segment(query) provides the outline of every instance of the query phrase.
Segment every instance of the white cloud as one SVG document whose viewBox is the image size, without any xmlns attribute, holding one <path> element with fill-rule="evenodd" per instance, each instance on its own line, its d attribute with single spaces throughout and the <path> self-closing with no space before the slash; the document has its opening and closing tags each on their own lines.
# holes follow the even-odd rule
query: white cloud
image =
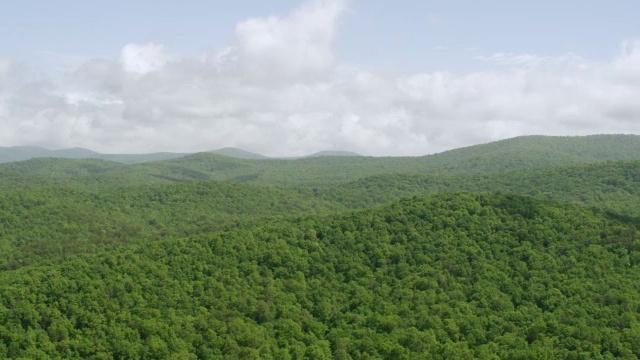
<svg viewBox="0 0 640 360">
<path fill-rule="evenodd" d="M 550 67 L 559 68 L 563 67 L 572 68 L 574 67 L 586 69 L 588 66 L 588 62 L 578 55 L 570 53 L 557 56 L 544 56 L 533 54 L 520 54 L 500 52 L 489 56 L 476 56 L 475 59 L 496 65 L 509 66 L 517 68 L 523 68 Z"/>
<path fill-rule="evenodd" d="M 125 71 L 139 75 L 143 75 L 161 69 L 166 63 L 168 59 L 164 45 L 149 43 L 144 45 L 132 44 L 126 45 L 121 51 L 120 56 L 120 60 Z"/>
<path fill-rule="evenodd" d="M 309 2 L 285 17 L 254 18 L 243 21 L 236 26 L 235 37 L 238 55 L 244 71 L 248 71 L 252 76 L 271 79 L 275 76 L 281 79 L 303 79 L 309 76 L 326 75 L 334 65 L 335 60 L 332 45 L 337 29 L 337 23 L 345 8 L 345 3 L 341 0 L 315 0 Z"/>
<path fill-rule="evenodd" d="M 629 81 L 637 85 L 640 80 L 640 40 L 627 40 L 622 43 L 620 53 L 613 63 L 614 68 L 618 73 L 621 79 Z"/>
<path fill-rule="evenodd" d="M 11 62 L 9 58 L 4 57 L 0 57 L 0 79 L 2 79 L 7 75 L 9 71 L 11 66 Z"/>
<path fill-rule="evenodd" d="M 221 48 L 204 51 L 200 54 L 175 56 L 161 44 L 127 44 L 116 59 L 95 59 L 87 61 L 72 72 L 63 82 L 54 84 L 39 79 L 23 67 L 5 58 L 0 59 L 0 146 L 32 144 L 55 148 L 81 146 L 104 152 L 199 151 L 227 146 L 236 146 L 270 155 L 300 155 L 326 149 L 345 149 L 372 155 L 420 155 L 508 137 L 530 134 L 564 135 L 599 133 L 640 133 L 640 45 L 638 41 L 625 41 L 618 55 L 607 61 L 594 61 L 570 54 L 555 56 L 501 53 L 483 57 L 489 69 L 460 75 L 444 71 L 398 75 L 370 72 L 340 64 L 332 47 L 346 4 L 339 0 L 318 0 L 309 2 L 286 16 L 248 19 L 238 24 L 232 42 Z"/>
</svg>

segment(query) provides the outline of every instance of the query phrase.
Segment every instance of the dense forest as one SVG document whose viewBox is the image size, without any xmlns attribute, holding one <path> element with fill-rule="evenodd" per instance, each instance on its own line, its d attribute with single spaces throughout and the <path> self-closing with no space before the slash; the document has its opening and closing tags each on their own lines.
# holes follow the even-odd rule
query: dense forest
<svg viewBox="0 0 640 360">
<path fill-rule="evenodd" d="M 86 156 L 39 157 L 0 165 L 0 336 L 0 359 L 487 359 L 638 359 L 640 348 L 640 136 L 621 135 L 568 138 L 524 137 L 417 158 L 374 158 L 359 156 L 320 156 L 297 159 L 271 159 L 240 152 L 190 154 L 154 161 L 114 161 Z"/>
</svg>

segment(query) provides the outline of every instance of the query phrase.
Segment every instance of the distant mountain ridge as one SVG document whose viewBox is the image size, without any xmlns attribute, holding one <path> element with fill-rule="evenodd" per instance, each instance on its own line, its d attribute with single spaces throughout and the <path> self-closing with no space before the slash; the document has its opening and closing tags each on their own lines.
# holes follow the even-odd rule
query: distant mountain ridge
<svg viewBox="0 0 640 360">
<path fill-rule="evenodd" d="M 78 159 L 95 159 L 108 160 L 125 164 L 131 164 L 169 160 L 195 154 L 196 153 L 181 153 L 163 152 L 143 154 L 103 154 L 87 149 L 78 147 L 66 149 L 52 150 L 36 146 L 15 146 L 13 147 L 0 147 L 0 163 L 5 163 L 19 161 L 23 161 L 38 158 L 55 158 Z M 260 160 L 265 159 L 286 159 L 284 158 L 271 158 L 263 155 L 232 147 L 225 147 L 219 149 L 208 151 L 210 153 L 240 159 Z M 287 159 L 306 158 L 328 156 L 363 156 L 354 152 L 342 151 L 332 151 L 328 150 L 301 157 L 292 157 Z"/>
<path fill-rule="evenodd" d="M 155 161 L 168 160 L 185 156 L 187 153 L 174 153 L 166 152 L 143 154 L 102 154 L 88 149 L 76 147 L 67 149 L 51 150 L 45 148 L 34 146 L 16 146 L 12 147 L 0 147 L 0 163 L 4 163 L 29 160 L 37 158 L 54 158 L 77 159 L 95 159 L 108 160 L 126 164 L 131 164 Z"/>
<path fill-rule="evenodd" d="M 481 168 L 498 160 L 504 170 L 511 167 L 527 167 L 541 162 L 547 166 L 586 162 L 616 160 L 634 160 L 640 158 L 640 135 L 607 134 L 606 135 L 572 136 L 545 136 L 537 135 L 517 137 L 488 143 L 459 148 L 420 157 L 404 157 L 427 160 L 433 166 L 449 169 L 454 162 L 453 167 L 462 167 L 466 172 L 474 167 Z M 28 160 L 35 158 L 101 159 L 127 164 L 132 164 L 181 158 L 196 153 L 181 153 L 163 152 L 144 154 L 101 154 L 88 149 L 78 148 L 51 150 L 36 146 L 16 146 L 12 147 L 0 147 L 0 163 Z M 309 159 L 323 157 L 348 157 L 365 159 L 369 158 L 353 152 L 330 150 L 317 152 L 306 156 L 292 157 L 269 157 L 233 147 L 227 147 L 205 152 L 232 158 L 248 160 L 282 160 Z M 389 157 L 386 159 L 400 159 L 400 157 Z"/>
<path fill-rule="evenodd" d="M 346 157 L 352 156 L 357 157 L 364 156 L 362 155 L 354 152 L 346 151 L 320 151 L 303 157 L 308 158 L 314 157 L 331 156 L 348 156 Z"/>
<path fill-rule="evenodd" d="M 14 147 L 0 147 L 0 163 L 16 161 L 28 160 L 33 158 L 48 157 L 73 158 L 85 158 L 98 156 L 99 154 L 90 150 L 80 148 L 76 148 L 57 150 L 51 150 L 36 146 L 16 146 Z"/>
<path fill-rule="evenodd" d="M 268 157 L 263 155 L 251 152 L 237 148 L 231 147 L 226 147 L 215 150 L 209 151 L 216 154 L 235 158 L 246 159 L 267 159 Z"/>
<path fill-rule="evenodd" d="M 139 155 L 100 155 L 97 159 L 59 159 L 44 158 L 0 164 L 0 188 L 15 186 L 10 184 L 44 183 L 54 181 L 92 188 L 127 186 L 161 182 L 180 182 L 212 180 L 240 183 L 256 183 L 282 186 L 297 185 L 312 186 L 344 183 L 372 176 L 400 174 L 405 175 L 479 175 L 506 171 L 525 170 L 538 171 L 542 169 L 592 164 L 610 161 L 640 161 L 640 135 L 600 135 L 583 137 L 559 137 L 529 136 L 510 139 L 448 151 L 437 154 L 419 157 L 320 156 L 297 158 L 275 158 L 257 159 L 236 157 L 242 151 L 234 149 L 227 150 L 227 155 L 211 152 L 178 155 L 170 153 Z M 73 150 L 70 155 L 83 156 L 88 154 L 78 149 Z M 39 151 L 38 148 L 18 148 L 23 152 Z"/>
</svg>

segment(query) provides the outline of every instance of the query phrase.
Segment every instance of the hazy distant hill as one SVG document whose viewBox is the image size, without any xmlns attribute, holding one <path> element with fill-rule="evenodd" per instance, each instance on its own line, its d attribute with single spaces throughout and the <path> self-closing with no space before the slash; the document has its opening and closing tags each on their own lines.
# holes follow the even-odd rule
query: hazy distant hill
<svg viewBox="0 0 640 360">
<path fill-rule="evenodd" d="M 50 150 L 45 149 L 40 147 L 30 146 L 16 146 L 14 147 L 0 147 L 0 163 L 26 160 L 37 157 L 43 157 L 50 153 Z"/>
<path fill-rule="evenodd" d="M 429 175 L 442 174 L 478 174 L 509 170 L 543 168 L 594 163 L 612 160 L 640 160 L 640 136 L 632 135 L 599 135 L 583 137 L 556 137 L 534 136 L 521 137 L 453 150 L 438 154 L 420 157 L 322 156 L 294 159 L 274 159 L 262 160 L 221 158 L 213 154 L 197 154 L 170 161 L 173 174 L 177 172 L 181 180 L 199 179 L 208 177 L 220 180 L 243 182 L 257 182 L 286 185 L 295 184 L 326 184 L 332 182 L 351 181 L 368 176 L 399 173 Z M 157 166 L 166 167 L 167 164 L 153 163 L 142 166 L 150 169 Z M 197 171 L 197 177 L 187 176 L 192 171 Z"/>
<path fill-rule="evenodd" d="M 259 154 L 254 153 L 240 149 L 232 147 L 227 147 L 214 150 L 210 152 L 212 153 L 236 158 L 245 159 L 267 159 L 267 157 Z"/>
<path fill-rule="evenodd" d="M 100 154 L 91 150 L 86 149 L 77 147 L 73 148 L 56 150 L 50 150 L 48 156 L 52 157 L 67 158 L 76 158 L 80 159 L 85 158 L 96 158 L 100 157 Z"/>
<path fill-rule="evenodd" d="M 315 158 L 333 158 L 338 157 L 359 158 L 358 163 L 373 166 L 371 176 L 382 166 L 391 167 L 392 172 L 400 168 L 417 169 L 442 172 L 483 172 L 519 168 L 541 167 L 615 160 L 631 160 L 640 159 L 640 135 L 593 135 L 570 137 L 533 136 L 518 137 L 484 144 L 471 146 L 420 157 L 394 157 L 374 158 L 347 151 L 321 151 L 304 157 L 272 158 L 240 149 L 230 147 L 213 150 L 208 153 L 239 159 L 258 160 L 311 160 Z M 79 148 L 56 150 L 28 146 L 0 147 L 0 163 L 26 160 L 44 157 L 71 158 L 91 158 L 108 160 L 129 164 L 176 159 L 193 154 L 164 152 L 147 154 L 101 154 L 87 149 Z M 350 166 L 354 164 L 352 160 L 330 159 L 337 167 L 345 160 Z M 276 163 L 269 162 L 270 166 Z"/>
<path fill-rule="evenodd" d="M 90 150 L 81 148 L 75 148 L 55 150 L 51 150 L 35 146 L 16 146 L 14 147 L 0 147 L 0 163 L 27 160 L 34 158 L 50 157 L 61 158 L 98 158 L 100 154 Z"/>
<path fill-rule="evenodd" d="M 23 161 L 38 158 L 55 158 L 78 159 L 100 159 L 113 161 L 125 164 L 129 164 L 154 161 L 167 160 L 187 155 L 183 153 L 171 153 L 165 152 L 145 154 L 102 154 L 83 148 L 75 148 L 54 150 L 50 150 L 45 148 L 32 146 L 17 146 L 15 147 L 0 147 L 0 163 Z"/>
<path fill-rule="evenodd" d="M 272 158 L 259 154 L 232 147 L 225 147 L 217 150 L 209 151 L 212 153 L 225 156 L 242 159 L 279 159 L 294 160 L 303 158 L 307 158 L 329 156 L 344 156 L 348 157 L 355 156 L 363 156 L 354 152 L 346 151 L 331 151 L 333 150 L 320 151 L 309 155 L 298 157 L 280 157 Z"/>
<path fill-rule="evenodd" d="M 357 156 L 363 156 L 359 154 L 354 152 L 346 151 L 321 151 L 304 157 L 308 158 L 312 157 L 333 156 L 344 156 L 348 157 Z"/>
<path fill-rule="evenodd" d="M 75 148 L 55 150 L 50 150 L 45 148 L 32 146 L 18 146 L 16 147 L 0 147 L 0 163 L 29 160 L 36 158 L 60 158 L 83 159 L 100 159 L 113 161 L 125 164 L 131 164 L 156 161 L 170 160 L 193 154 L 191 153 L 179 153 L 163 152 L 144 154 L 103 154 L 82 148 Z M 232 147 L 227 147 L 210 151 L 210 153 L 241 159 L 268 159 L 269 157 L 263 155 Z M 352 152 L 343 151 L 322 151 L 303 157 L 340 156 L 362 156 Z M 297 159 L 296 157 L 286 158 L 287 159 Z"/>
<path fill-rule="evenodd" d="M 189 154 L 184 153 L 180 153 L 158 152 L 160 153 L 140 154 L 100 154 L 96 158 L 100 159 L 113 161 L 125 164 L 132 164 L 148 162 L 157 161 L 169 160 L 182 157 Z"/>
<path fill-rule="evenodd" d="M 439 175 L 488 174 L 502 171 L 524 169 L 535 169 L 595 163 L 612 160 L 640 160 L 640 135 L 598 135 L 583 137 L 561 137 L 527 136 L 453 150 L 433 155 L 418 157 L 319 156 L 294 159 L 275 159 L 271 158 L 249 159 L 209 152 L 186 155 L 180 154 L 120 155 L 98 155 L 122 163 L 145 162 L 123 167 L 119 167 L 82 180 L 84 185 L 95 181 L 104 186 L 111 183 L 119 186 L 166 181 L 172 182 L 210 179 L 243 183 L 262 183 L 282 185 L 324 185 L 355 180 L 371 176 L 390 174 Z M 42 162 L 22 165 L 20 172 L 25 174 L 26 169 L 42 174 Z M 261 156 L 236 149 L 227 149 L 225 153 L 245 156 Z M 87 155 L 86 151 L 72 148 L 74 156 Z M 2 164 L 0 170 L 11 171 L 13 164 Z M 23 154 L 41 151 L 28 148 L 21 150 Z M 65 161 L 64 167 L 68 170 L 73 164 Z M 170 156 L 175 157 L 167 160 L 149 162 Z M 77 165 L 83 168 L 84 162 Z"/>
</svg>

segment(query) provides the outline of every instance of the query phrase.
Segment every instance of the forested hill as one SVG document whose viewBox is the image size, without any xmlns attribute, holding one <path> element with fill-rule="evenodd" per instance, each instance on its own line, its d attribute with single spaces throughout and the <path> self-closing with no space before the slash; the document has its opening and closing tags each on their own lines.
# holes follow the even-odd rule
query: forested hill
<svg viewBox="0 0 640 360">
<path fill-rule="evenodd" d="M 309 192 L 283 188 L 209 181 L 172 184 L 141 185 L 137 187 L 94 192 L 64 187 L 41 187 L 22 189 L 0 193 L 0 251 L 3 255 L 0 259 L 0 271 L 10 269 L 59 261 L 77 254 L 98 252 L 164 238 L 223 229 L 239 223 L 256 223 L 268 218 L 309 214 L 323 214 L 348 209 L 344 205 L 317 197 L 309 196 Z"/>
<path fill-rule="evenodd" d="M 521 164 L 521 161 L 532 163 L 546 162 L 564 164 L 571 162 L 590 162 L 612 160 L 625 160 L 638 159 L 638 150 L 640 150 L 640 135 L 599 135 L 566 137 L 548 136 L 524 136 L 461 148 L 427 156 L 432 165 L 451 162 L 464 163 L 471 160 L 481 167 L 487 166 L 482 162 L 499 160 L 506 165 L 511 162 L 515 165 Z M 63 158 L 108 160 L 128 164 L 167 160 L 194 154 L 165 152 L 145 154 L 101 154 L 87 149 L 79 148 L 51 150 L 35 146 L 16 146 L 14 147 L 0 147 L 0 163 L 28 160 L 34 158 Z M 266 160 L 265 156 L 236 148 L 228 147 L 210 151 L 211 153 L 239 159 Z M 347 151 L 321 151 L 301 158 L 342 156 L 347 157 L 361 157 L 360 154 Z"/>
<path fill-rule="evenodd" d="M 522 137 L 421 157 L 379 158 L 342 154 L 294 159 L 263 159 L 235 148 L 163 159 L 164 153 L 128 159 L 135 164 L 83 157 L 95 155 L 85 149 L 73 149 L 60 153 L 73 158 L 35 158 L 0 165 L 0 359 L 587 359 L 639 359 L 640 350 L 640 137 L 627 134 L 583 137 Z M 20 148 L 24 152 L 39 152 L 39 148 Z"/>
<path fill-rule="evenodd" d="M 640 217 L 640 161 L 608 161 L 600 163 L 538 169 L 527 169 L 503 171 L 487 174 L 426 175 L 396 174 L 367 177 L 351 182 L 314 188 L 313 192 L 315 196 L 329 201 L 341 203 L 353 208 L 368 207 L 386 203 L 404 197 L 428 193 L 467 191 L 483 192 L 494 191 L 532 196 L 537 198 L 566 203 L 576 203 L 591 207 L 595 207 L 620 214 Z"/>
<path fill-rule="evenodd" d="M 151 242 L 125 250 L 72 257 L 60 264 L 28 267 L 0 272 L 0 358 L 141 358 L 366 359 L 374 358 L 403 359 L 637 358 L 640 354 L 640 286 L 640 241 L 633 225 L 578 206 L 561 206 L 524 197 L 495 194 L 448 194 L 410 198 L 379 208 L 338 215 L 271 221 L 254 228 L 239 228 Z"/>
<path fill-rule="evenodd" d="M 541 165 L 565 165 L 570 163 L 595 162 L 613 160 L 638 160 L 640 148 L 640 135 L 621 135 L 598 135 L 565 137 L 547 136 L 525 136 L 457 149 L 430 156 L 434 163 L 453 163 L 454 167 L 472 166 L 466 162 L 473 162 L 479 167 L 488 166 L 484 163 L 498 162 L 508 168 L 518 164 Z"/>
<path fill-rule="evenodd" d="M 0 172 L 3 178 L 20 178 L 13 183 L 27 184 L 31 181 L 43 182 L 43 174 L 58 183 L 70 182 L 72 186 L 97 187 L 132 185 L 159 182 L 199 181 L 207 179 L 243 183 L 259 183 L 277 185 L 323 185 L 352 181 L 371 176 L 390 174 L 447 175 L 456 174 L 489 174 L 504 170 L 537 169 L 603 162 L 613 160 L 640 160 L 640 135 L 598 135 L 583 137 L 548 137 L 538 136 L 522 137 L 459 149 L 423 157 L 395 157 L 325 156 L 296 159 L 265 159 L 235 158 L 213 153 L 199 153 L 168 160 L 142 163 L 124 166 L 88 159 L 36 159 L 28 161 L 0 164 Z M 0 188 L 6 186 L 0 177 Z"/>
<path fill-rule="evenodd" d="M 296 203 L 301 197 L 331 205 L 331 209 L 350 209 L 374 206 L 409 196 L 428 193 L 466 191 L 498 191 L 532 196 L 553 201 L 577 203 L 608 210 L 620 214 L 640 217 L 640 161 L 609 161 L 598 163 L 560 167 L 500 171 L 486 174 L 444 174 L 424 175 L 401 173 L 370 176 L 347 182 L 337 181 L 315 182 L 313 186 L 278 186 L 278 202 Z M 209 177 L 197 172 L 191 172 L 189 176 L 204 179 L 199 181 L 177 181 L 176 177 L 187 172 L 184 168 L 164 167 L 164 163 L 157 164 L 151 177 L 147 171 L 130 171 L 131 167 L 115 163 L 98 160 L 36 159 L 29 161 L 0 166 L 0 191 L 5 190 L 37 188 L 65 188 L 103 191 L 102 196 L 113 199 L 125 194 L 132 198 L 139 198 L 138 193 L 151 191 L 175 193 L 195 199 L 193 204 L 215 200 L 204 197 L 196 198 L 191 192 L 199 186 L 222 187 L 221 182 L 210 182 Z M 217 177 L 218 172 L 232 171 L 234 167 L 242 168 L 245 164 L 238 160 L 215 156 L 211 162 L 201 161 L 199 167 L 210 166 L 212 177 Z M 272 186 L 242 188 L 249 183 L 233 187 L 246 194 L 246 199 L 250 199 L 253 192 L 259 195 L 255 199 L 267 199 L 259 189 L 268 194 Z M 283 177 L 281 182 L 286 184 L 292 180 Z M 321 205 L 318 210 L 327 208 Z"/>
<path fill-rule="evenodd" d="M 241 149 L 231 147 L 227 147 L 212 151 L 210 152 L 217 154 L 235 158 L 246 159 L 266 159 L 267 157 L 262 155 L 246 151 Z"/>
</svg>

